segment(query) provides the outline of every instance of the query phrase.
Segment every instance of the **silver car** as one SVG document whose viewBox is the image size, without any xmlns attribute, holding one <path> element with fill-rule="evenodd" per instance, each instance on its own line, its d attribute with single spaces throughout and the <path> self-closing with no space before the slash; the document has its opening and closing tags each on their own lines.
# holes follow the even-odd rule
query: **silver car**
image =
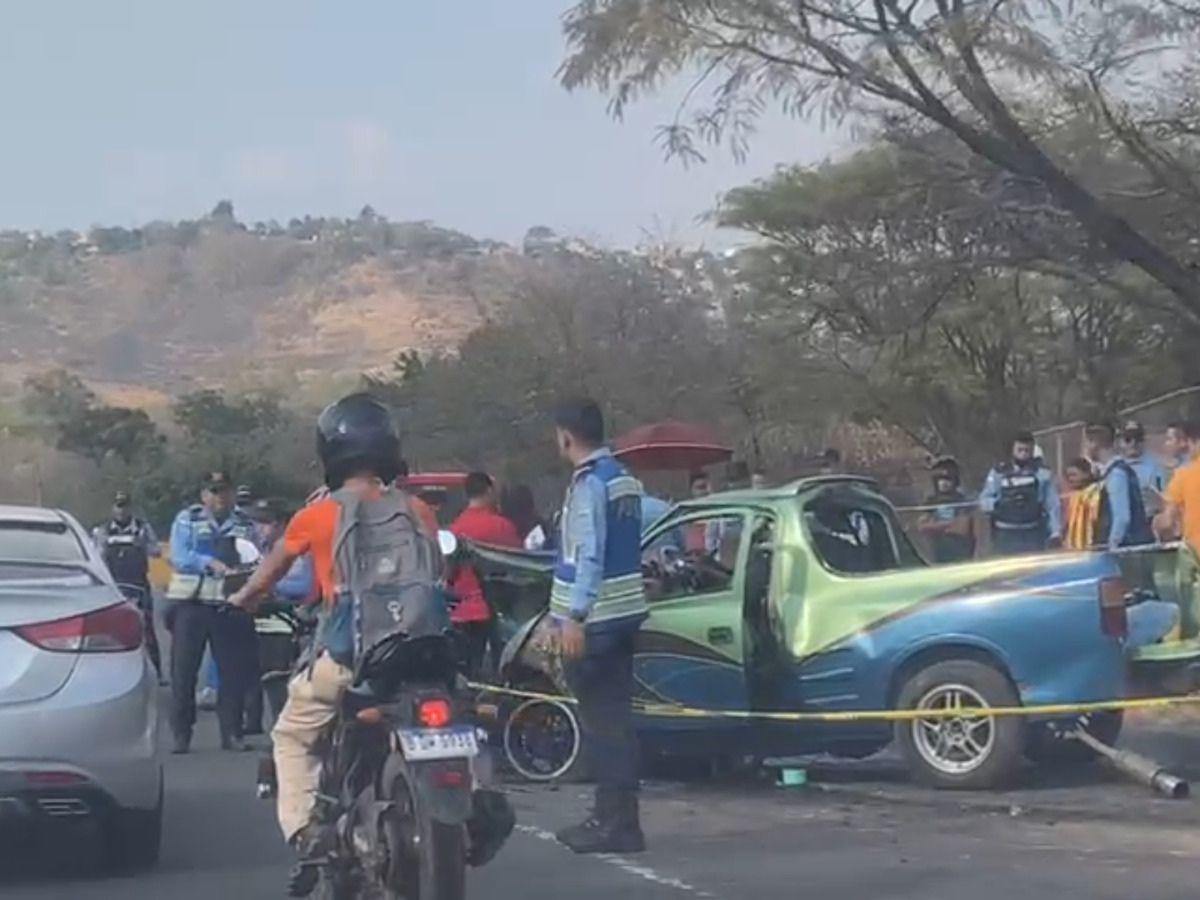
<svg viewBox="0 0 1200 900">
<path fill-rule="evenodd" d="M 124 599 L 80 523 L 64 512 L 36 508 L 0 506 L 0 830 L 13 825 L 22 832 L 93 819 L 107 844 L 106 859 L 125 868 L 153 865 L 159 855 L 164 783 L 157 739 L 157 680 L 143 647 L 143 623 L 139 611 Z"/>
</svg>

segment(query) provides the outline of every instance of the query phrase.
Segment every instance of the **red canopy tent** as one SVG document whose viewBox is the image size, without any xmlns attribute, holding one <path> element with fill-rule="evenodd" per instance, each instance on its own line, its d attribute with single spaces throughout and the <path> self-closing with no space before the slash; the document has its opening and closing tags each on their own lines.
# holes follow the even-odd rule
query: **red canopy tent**
<svg viewBox="0 0 1200 900">
<path fill-rule="evenodd" d="M 635 428 L 615 439 L 613 443 L 614 454 L 627 465 L 635 469 L 662 471 L 691 471 L 729 460 L 733 454 L 732 448 L 722 442 L 713 430 L 703 425 L 675 420 L 665 420 Z"/>
</svg>

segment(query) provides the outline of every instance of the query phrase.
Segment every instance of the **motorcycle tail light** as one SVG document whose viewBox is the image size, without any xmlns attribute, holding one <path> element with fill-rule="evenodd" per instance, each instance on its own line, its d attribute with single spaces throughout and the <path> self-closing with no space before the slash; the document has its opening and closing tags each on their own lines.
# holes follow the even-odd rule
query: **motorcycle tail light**
<svg viewBox="0 0 1200 900">
<path fill-rule="evenodd" d="M 432 773 L 432 779 L 435 786 L 443 788 L 456 788 L 461 787 L 467 784 L 468 773 L 461 768 L 443 767 L 435 769 Z"/>
<path fill-rule="evenodd" d="M 1102 631 L 1106 636 L 1120 638 L 1127 636 L 1128 630 L 1128 623 L 1126 611 L 1126 597 L 1129 589 L 1121 577 L 1113 577 L 1099 580 L 1099 600 Z"/>
<path fill-rule="evenodd" d="M 417 703 L 417 720 L 425 728 L 444 728 L 451 722 L 451 707 L 449 701 L 444 698 L 426 698 Z"/>
</svg>

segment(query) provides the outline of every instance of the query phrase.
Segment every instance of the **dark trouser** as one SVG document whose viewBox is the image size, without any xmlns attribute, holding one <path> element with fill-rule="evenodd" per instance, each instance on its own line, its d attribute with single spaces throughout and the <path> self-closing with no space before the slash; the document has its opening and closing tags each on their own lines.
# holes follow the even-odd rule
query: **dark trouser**
<svg viewBox="0 0 1200 900">
<path fill-rule="evenodd" d="M 596 782 L 596 805 L 598 814 L 624 797 L 636 795 L 638 788 L 638 751 L 631 705 L 633 689 L 633 654 L 637 623 L 629 627 L 619 626 L 614 630 L 594 632 L 589 628 L 584 658 L 568 664 L 566 674 L 571 689 L 577 699 L 584 747 L 590 771 Z"/>
<path fill-rule="evenodd" d="M 230 607 L 184 601 L 176 604 L 173 616 L 171 726 L 175 736 L 189 738 L 196 719 L 195 696 L 197 680 L 206 644 L 211 645 L 219 676 L 217 711 L 222 740 L 242 736 L 244 710 L 248 689 L 258 680 L 258 661 L 253 619 L 243 611 Z"/>
<path fill-rule="evenodd" d="M 244 721 L 245 734 L 268 734 L 279 716 L 286 701 L 287 691 L 287 676 L 283 675 L 264 680 L 252 686 L 248 693 L 245 706 Z M 264 726 L 264 713 L 268 716 Z"/>
<path fill-rule="evenodd" d="M 268 632 L 257 634 L 258 670 L 259 678 L 254 681 L 248 692 L 245 711 L 245 733 L 269 733 L 280 713 L 286 700 L 288 679 L 298 653 L 295 638 L 289 634 Z M 269 712 L 269 720 L 264 727 L 264 712 Z"/>
<path fill-rule="evenodd" d="M 154 611 L 152 590 L 148 580 L 137 581 L 120 582 L 118 587 L 127 584 L 139 590 L 127 592 L 122 590 L 127 599 L 136 604 L 142 615 L 145 645 L 148 655 L 160 680 L 162 675 L 162 667 L 161 656 L 154 619 Z"/>
<path fill-rule="evenodd" d="M 1044 551 L 1047 547 L 1048 533 L 1045 527 L 1036 527 L 1020 529 L 1014 528 L 1009 529 L 994 527 L 992 531 L 992 547 L 994 555 L 1017 555 Z"/>
<path fill-rule="evenodd" d="M 247 692 L 244 704 L 244 713 L 243 730 L 245 734 L 263 734 L 264 692 L 262 684 L 251 684 Z"/>
<path fill-rule="evenodd" d="M 464 622 L 455 624 L 461 666 L 464 673 L 468 678 L 476 678 L 480 676 L 489 640 L 492 634 L 492 620 Z"/>
</svg>

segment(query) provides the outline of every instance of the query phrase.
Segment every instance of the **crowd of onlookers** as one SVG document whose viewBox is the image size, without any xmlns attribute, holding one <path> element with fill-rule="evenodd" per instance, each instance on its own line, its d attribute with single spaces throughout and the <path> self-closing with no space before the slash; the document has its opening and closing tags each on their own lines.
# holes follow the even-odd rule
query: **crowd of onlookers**
<svg viewBox="0 0 1200 900">
<path fill-rule="evenodd" d="M 1032 432 L 1017 433 L 1006 449 L 1006 458 L 989 470 L 978 492 L 967 490 L 958 461 L 946 455 L 930 462 L 932 490 L 917 512 L 916 528 L 933 562 L 954 562 L 974 558 L 985 544 L 979 522 L 986 523 L 986 545 L 989 555 L 1004 555 L 1056 549 L 1123 548 L 1186 535 L 1187 509 L 1200 518 L 1200 494 L 1189 501 L 1189 477 L 1174 478 L 1186 469 L 1200 433 L 1200 424 L 1171 423 L 1160 437 L 1161 456 L 1149 451 L 1146 428 L 1137 421 L 1127 421 L 1119 429 L 1101 421 L 1082 428 L 1081 456 L 1067 461 L 1060 476 L 1048 464 Z M 471 474 L 467 491 L 469 508 L 488 508 L 511 525 L 514 536 L 498 542 L 532 550 L 554 548 L 553 520 L 539 515 L 529 486 L 507 485 L 499 492 L 484 473 Z M 744 461 L 732 461 L 717 476 L 703 469 L 690 474 L 686 493 L 694 499 L 721 490 L 757 489 L 767 486 L 767 477 Z M 820 454 L 809 469 L 819 475 L 834 475 L 846 472 L 839 450 L 831 448 Z M 643 520 L 646 527 L 666 514 L 673 503 L 649 491 L 643 499 Z"/>
<path fill-rule="evenodd" d="M 1118 430 L 1108 423 L 1093 423 L 1083 427 L 1082 456 L 1066 462 L 1061 480 L 1047 465 L 1033 435 L 1027 431 L 1014 436 L 1006 459 L 990 469 L 977 496 L 964 489 L 958 463 L 949 456 L 931 463 L 933 489 L 917 525 L 935 562 L 952 562 L 975 557 L 979 541 L 976 532 L 977 512 L 987 519 L 992 554 L 1026 553 L 1061 547 L 1073 549 L 1102 548 L 1113 550 L 1152 543 L 1158 538 L 1189 537 L 1188 516 L 1200 516 L 1200 496 L 1190 486 L 1200 480 L 1188 473 L 1200 435 L 1200 423 L 1171 423 L 1163 436 L 1161 457 L 1148 452 L 1146 428 L 1132 420 Z"/>
</svg>

